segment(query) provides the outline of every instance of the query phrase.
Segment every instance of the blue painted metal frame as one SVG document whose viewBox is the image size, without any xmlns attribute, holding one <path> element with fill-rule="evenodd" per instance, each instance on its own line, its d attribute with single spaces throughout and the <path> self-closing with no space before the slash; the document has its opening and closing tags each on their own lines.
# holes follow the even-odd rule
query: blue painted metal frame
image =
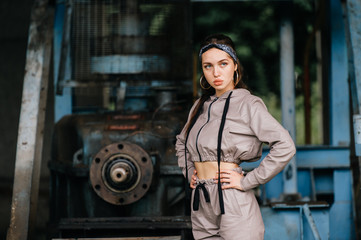
<svg viewBox="0 0 361 240">
<path fill-rule="evenodd" d="M 330 233 L 331 239 L 355 239 L 355 230 L 353 218 L 352 193 L 352 180 L 351 171 L 346 169 L 342 170 L 335 170 L 334 175 L 334 192 L 335 200 L 330 210 Z"/>
<path fill-rule="evenodd" d="M 322 239 L 354 239 L 355 235 L 352 210 L 352 179 L 350 168 L 350 150 L 346 147 L 298 147 L 297 152 L 297 164 L 298 190 L 302 198 L 307 201 L 312 199 L 312 188 L 311 171 L 320 171 L 314 174 L 315 193 L 320 194 L 333 194 L 334 201 L 330 208 L 319 210 L 312 209 L 312 215 L 315 216 L 315 221 Z M 303 231 L 297 225 L 299 214 L 299 210 L 270 210 L 263 206 L 262 212 L 266 227 L 266 235 L 265 239 L 300 239 L 299 235 L 292 234 L 288 232 L 283 235 L 281 233 L 287 229 L 292 232 L 293 227 L 296 233 L 303 232 L 304 239 L 313 239 L 312 232 L 305 222 Z M 279 200 L 283 190 L 283 185 L 282 172 L 265 185 L 265 195 L 267 199 L 272 201 Z M 258 166 L 260 160 L 252 163 L 244 163 L 241 165 L 246 171 Z M 267 148 L 263 154 L 262 160 L 268 153 Z M 291 225 L 286 221 L 294 221 L 295 226 Z M 277 232 L 277 238 L 271 235 Z M 325 238 L 325 232 L 329 234 L 329 237 Z M 278 227 L 274 226 L 276 221 Z"/>
<path fill-rule="evenodd" d="M 346 46 L 344 27 L 343 23 L 341 2 L 338 0 L 330 0 L 330 7 L 331 43 L 330 66 L 329 93 L 330 99 L 329 103 L 330 113 L 330 147 L 308 148 L 298 148 L 297 156 L 298 180 L 298 189 L 300 194 L 304 197 L 312 199 L 316 193 L 324 193 L 333 194 L 333 202 L 330 208 L 320 210 L 322 217 L 318 218 L 318 213 L 312 210 L 315 220 L 316 227 L 320 230 L 321 239 L 355 239 L 355 232 L 352 209 L 352 177 L 350 167 L 350 153 L 349 149 L 350 139 L 350 129 L 349 96 L 347 77 L 348 76 Z M 284 210 L 276 211 L 266 208 L 262 208 L 262 213 L 265 221 L 266 229 L 266 239 L 303 239 L 314 239 L 312 235 L 312 231 L 307 230 L 307 225 L 303 228 L 297 226 L 297 218 L 301 213 L 298 211 Z M 268 199 L 279 199 L 283 191 L 283 183 L 281 174 L 279 174 L 265 186 L 266 195 Z M 257 166 L 258 162 L 250 164 L 243 164 L 245 169 Z M 326 170 L 321 174 L 313 174 L 317 169 L 322 170 Z M 268 154 L 266 150 L 264 154 Z"/>
<path fill-rule="evenodd" d="M 298 185 L 298 190 L 302 197 L 307 197 L 312 198 L 312 194 L 311 169 L 315 171 L 318 169 L 323 170 L 321 169 L 329 170 L 322 174 L 317 174 L 314 176 L 315 180 L 315 191 L 318 193 L 330 193 L 334 191 L 332 172 L 338 169 L 349 170 L 350 166 L 349 158 L 350 156 L 350 152 L 348 148 L 342 147 L 299 147 L 297 150 L 297 177 L 299 178 Z M 283 192 L 283 185 L 282 174 L 280 173 L 269 182 L 266 185 L 266 195 L 268 199 L 278 199 Z M 268 150 L 264 150 L 262 158 L 259 161 L 251 163 L 244 163 L 240 165 L 246 170 L 249 170 L 257 167 L 263 158 L 268 154 Z"/>
<path fill-rule="evenodd" d="M 341 1 L 339 0 L 330 0 L 330 10 L 329 19 L 331 30 L 330 75 L 329 83 L 330 97 L 330 117 L 329 115 L 330 123 L 330 145 L 335 146 L 349 146 L 350 142 L 350 120 L 349 103 L 348 74 L 347 51 L 344 26 Z"/>
<path fill-rule="evenodd" d="M 331 63 L 329 84 L 330 86 L 330 140 L 330 144 L 334 146 L 350 146 L 350 115 L 348 79 L 347 47 L 346 42 L 341 1 L 337 0 L 330 0 L 330 11 L 331 41 Z M 355 230 L 353 222 L 352 205 L 352 179 L 351 168 L 346 169 L 336 169 L 333 174 L 334 194 L 334 203 L 330 210 L 330 239 L 355 239 Z"/>
<path fill-rule="evenodd" d="M 66 8 L 64 1 L 58 1 L 55 9 L 54 30 L 54 36 L 53 40 L 54 48 L 53 52 L 54 52 L 53 58 L 54 62 L 54 86 L 57 86 L 57 81 L 59 73 L 60 58 L 61 54 L 61 49 L 63 33 L 64 19 Z M 55 95 L 54 112 L 54 122 L 56 122 L 66 115 L 72 113 L 72 92 L 70 88 L 64 88 L 63 95 Z M 71 73 L 65 73 L 69 75 Z"/>
<path fill-rule="evenodd" d="M 297 154 L 296 152 L 297 160 L 297 169 L 304 168 L 350 168 L 350 151 L 348 147 L 337 147 L 320 146 L 316 147 L 297 147 Z M 240 164 L 245 170 L 249 170 L 254 168 L 258 166 L 262 159 L 267 155 L 269 151 L 268 149 L 264 149 L 261 160 L 255 162 L 247 163 L 249 162 Z"/>
<path fill-rule="evenodd" d="M 312 230 L 307 220 L 303 215 L 301 210 L 302 206 L 297 206 L 299 207 L 289 208 L 275 209 L 268 207 L 261 207 L 261 211 L 264 221 L 266 229 L 265 234 L 265 239 L 270 240 L 291 240 L 302 239 L 309 240 L 314 239 L 313 235 Z M 315 226 L 318 230 L 321 239 L 332 239 L 328 234 L 330 230 L 329 220 L 330 216 L 329 213 L 328 208 L 312 208 L 311 212 L 315 223 Z"/>
</svg>

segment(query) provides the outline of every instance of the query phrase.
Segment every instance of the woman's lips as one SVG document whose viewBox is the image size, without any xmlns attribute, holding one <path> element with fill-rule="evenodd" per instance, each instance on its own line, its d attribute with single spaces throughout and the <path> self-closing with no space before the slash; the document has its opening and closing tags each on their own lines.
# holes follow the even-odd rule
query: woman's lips
<svg viewBox="0 0 361 240">
<path fill-rule="evenodd" d="M 222 85 L 223 81 L 224 80 L 217 80 L 213 81 L 213 82 L 215 86 L 219 86 Z"/>
</svg>

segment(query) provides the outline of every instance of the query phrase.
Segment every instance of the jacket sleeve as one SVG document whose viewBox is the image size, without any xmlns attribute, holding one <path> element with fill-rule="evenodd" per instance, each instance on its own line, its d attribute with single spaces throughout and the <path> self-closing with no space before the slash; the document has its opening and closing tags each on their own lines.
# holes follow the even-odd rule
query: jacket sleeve
<svg viewBox="0 0 361 240">
<path fill-rule="evenodd" d="M 265 105 L 261 99 L 257 97 L 255 97 L 248 106 L 248 113 L 250 117 L 249 124 L 251 129 L 259 140 L 269 145 L 270 149 L 269 154 L 263 159 L 258 167 L 254 169 L 245 176 L 241 182 L 241 188 L 245 191 L 249 190 L 261 184 L 265 184 L 284 169 L 284 168 L 296 153 L 296 149 L 294 143 L 287 130 L 283 128 L 281 124 L 275 119 L 272 116 L 268 111 Z"/>
<path fill-rule="evenodd" d="M 180 134 L 176 136 L 176 145 L 175 143 L 176 154 L 178 158 L 178 164 L 182 171 L 184 176 L 186 177 L 186 170 L 185 161 L 187 161 L 188 180 L 190 183 L 190 180 L 193 174 L 195 167 L 194 168 L 194 163 L 190 160 L 190 156 L 189 152 L 185 147 L 186 131 L 186 127 L 188 124 L 190 120 L 191 113 L 192 113 L 199 100 L 197 100 L 192 107 L 189 113 L 187 122 L 184 127 Z M 187 151 L 187 159 L 185 159 L 185 151 Z"/>
</svg>

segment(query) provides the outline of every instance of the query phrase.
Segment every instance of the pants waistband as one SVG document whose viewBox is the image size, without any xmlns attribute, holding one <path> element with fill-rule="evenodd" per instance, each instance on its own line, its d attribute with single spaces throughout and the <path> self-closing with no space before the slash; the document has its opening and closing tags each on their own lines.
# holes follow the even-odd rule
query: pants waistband
<svg viewBox="0 0 361 240">
<path fill-rule="evenodd" d="M 214 180 L 215 179 L 198 179 L 197 177 L 196 182 L 197 186 L 199 184 L 205 184 L 207 185 L 216 184 Z M 230 169 L 237 172 L 239 173 L 242 173 L 242 167 L 236 167 L 238 168 Z"/>
<path fill-rule="evenodd" d="M 195 189 L 194 190 L 193 209 L 195 211 L 199 210 L 200 195 L 199 191 L 202 190 L 205 198 L 206 202 L 210 202 L 210 199 L 209 194 L 205 186 L 206 185 L 216 184 L 214 179 L 197 179 L 196 182 L 197 185 Z M 231 170 L 235 171 L 239 173 L 242 173 L 242 167 L 238 167 Z"/>
</svg>

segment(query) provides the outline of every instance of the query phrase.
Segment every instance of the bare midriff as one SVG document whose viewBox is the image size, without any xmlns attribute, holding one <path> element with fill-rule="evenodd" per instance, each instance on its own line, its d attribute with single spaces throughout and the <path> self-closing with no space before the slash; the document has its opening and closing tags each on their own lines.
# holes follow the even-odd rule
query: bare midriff
<svg viewBox="0 0 361 240">
<path fill-rule="evenodd" d="M 197 170 L 197 177 L 200 179 L 211 179 L 216 177 L 217 175 L 218 168 L 218 164 L 219 163 L 211 161 L 213 162 L 194 162 L 196 170 Z M 220 169 L 230 170 L 239 167 L 238 164 L 234 163 L 226 162 L 221 162 L 220 165 Z"/>
</svg>

